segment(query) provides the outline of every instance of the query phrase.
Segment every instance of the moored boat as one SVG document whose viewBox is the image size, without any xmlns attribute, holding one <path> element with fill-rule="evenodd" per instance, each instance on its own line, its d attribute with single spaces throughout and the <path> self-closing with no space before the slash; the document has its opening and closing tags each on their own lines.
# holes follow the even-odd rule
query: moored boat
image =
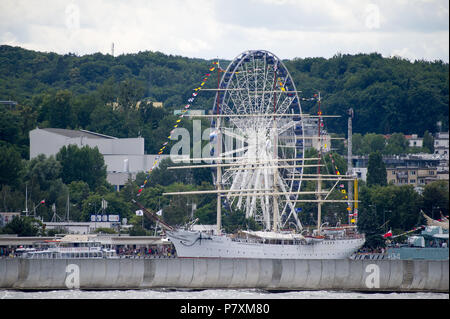
<svg viewBox="0 0 450 319">
<path fill-rule="evenodd" d="M 220 235 L 207 234 L 197 231 L 179 229 L 166 232 L 168 237 L 174 245 L 176 249 L 178 257 L 203 258 L 249 258 L 272 259 L 341 259 L 349 257 L 353 252 L 361 247 L 364 243 L 364 236 L 357 234 L 350 236 L 344 236 L 331 238 L 328 236 L 303 236 L 299 234 L 276 232 L 259 232 L 243 231 L 237 234 L 231 235 L 224 234 Z"/>
<path fill-rule="evenodd" d="M 17 251 L 22 258 L 41 259 L 61 259 L 84 258 L 113 258 L 117 257 L 116 252 L 114 249 L 104 247 L 100 242 L 93 240 L 94 237 L 90 237 L 85 235 L 66 235 L 64 238 L 36 243 L 34 247 Z"/>
</svg>

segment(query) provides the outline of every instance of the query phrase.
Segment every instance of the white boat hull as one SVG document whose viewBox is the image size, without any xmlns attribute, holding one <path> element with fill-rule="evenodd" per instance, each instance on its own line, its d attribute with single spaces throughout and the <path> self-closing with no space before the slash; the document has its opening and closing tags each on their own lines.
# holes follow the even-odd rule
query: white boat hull
<svg viewBox="0 0 450 319">
<path fill-rule="evenodd" d="M 365 238 L 331 239 L 326 239 L 312 243 L 300 242 L 293 244 L 272 244 L 264 243 L 248 240 L 236 240 L 224 235 L 223 236 L 209 235 L 204 233 L 184 230 L 167 231 L 168 237 L 174 245 L 177 252 L 177 257 L 198 258 L 238 258 L 273 259 L 344 259 L 349 257 L 363 245 Z"/>
</svg>

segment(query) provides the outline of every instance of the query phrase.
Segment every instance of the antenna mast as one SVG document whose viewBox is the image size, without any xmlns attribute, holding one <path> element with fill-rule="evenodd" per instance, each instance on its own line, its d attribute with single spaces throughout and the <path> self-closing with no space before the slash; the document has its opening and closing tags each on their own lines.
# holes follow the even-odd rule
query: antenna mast
<svg viewBox="0 0 450 319">
<path fill-rule="evenodd" d="M 353 108 L 348 109 L 348 140 L 347 169 L 347 175 L 352 175 L 353 173 L 352 162 L 352 120 L 354 112 L 353 113 Z M 348 223 L 350 226 L 351 222 L 351 217 L 353 213 L 353 185 L 354 181 L 349 181 L 348 184 L 348 201 L 349 199 L 348 206 L 349 210 L 348 211 Z"/>
</svg>

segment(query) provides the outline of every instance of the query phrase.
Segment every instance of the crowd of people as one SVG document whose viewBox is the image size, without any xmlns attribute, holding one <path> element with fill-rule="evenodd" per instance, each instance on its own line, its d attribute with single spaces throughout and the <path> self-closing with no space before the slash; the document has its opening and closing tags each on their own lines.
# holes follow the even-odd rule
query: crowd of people
<svg viewBox="0 0 450 319">
<path fill-rule="evenodd" d="M 140 248 L 126 248 L 128 247 L 120 248 L 116 248 L 116 252 L 118 257 L 125 258 L 157 258 L 172 257 L 176 257 L 176 252 L 173 246 L 152 246 L 148 248 L 144 247 Z"/>
<path fill-rule="evenodd" d="M 4 247 L 0 247 L 0 258 L 9 257 L 14 257 L 15 255 L 15 250 L 11 248 Z"/>
<path fill-rule="evenodd" d="M 122 247 L 118 247 L 115 249 L 118 257 L 121 258 L 172 258 L 176 257 L 176 251 L 173 246 L 157 245 L 159 246 L 143 247 L 138 248 Z M 0 247 L 0 258 L 10 258 L 19 257 L 22 253 L 15 248 L 9 247 Z"/>
</svg>

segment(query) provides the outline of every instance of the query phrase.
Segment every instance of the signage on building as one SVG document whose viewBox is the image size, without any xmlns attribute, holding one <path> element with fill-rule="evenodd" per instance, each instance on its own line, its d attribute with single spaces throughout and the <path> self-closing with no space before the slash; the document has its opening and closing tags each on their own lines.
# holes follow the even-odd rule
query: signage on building
<svg viewBox="0 0 450 319">
<path fill-rule="evenodd" d="M 120 218 L 119 220 L 119 215 L 108 215 L 108 220 L 111 222 L 119 222 Z"/>
<path fill-rule="evenodd" d="M 119 222 L 120 218 L 119 219 L 119 215 L 91 215 L 91 222 Z"/>
</svg>

